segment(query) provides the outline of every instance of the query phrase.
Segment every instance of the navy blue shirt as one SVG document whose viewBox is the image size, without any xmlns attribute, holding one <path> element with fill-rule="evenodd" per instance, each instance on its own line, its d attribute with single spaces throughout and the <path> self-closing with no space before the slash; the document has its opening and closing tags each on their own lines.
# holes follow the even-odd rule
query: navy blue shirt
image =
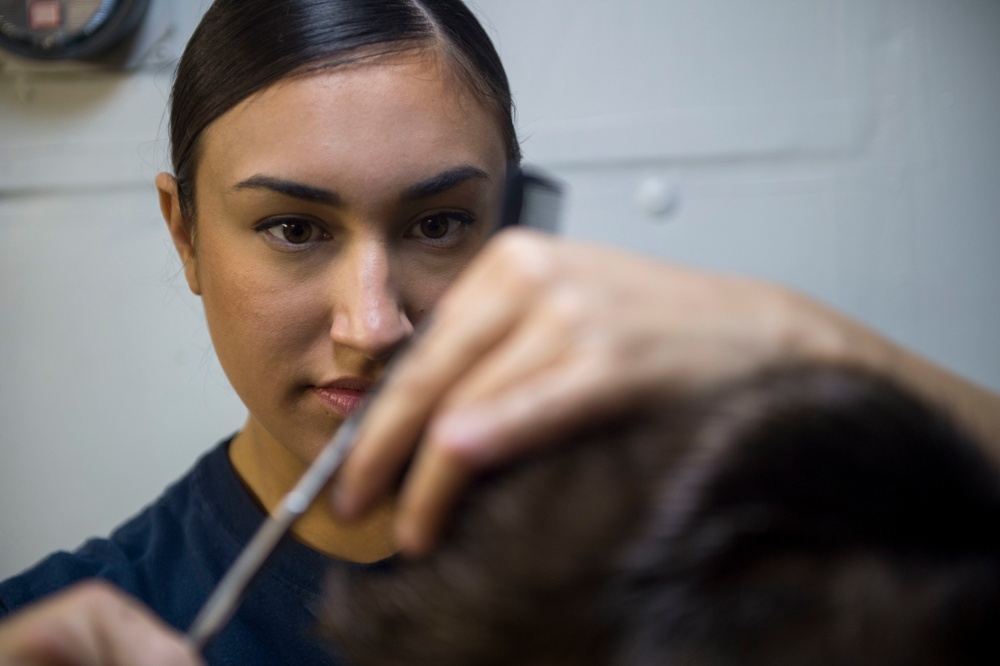
<svg viewBox="0 0 1000 666">
<path fill-rule="evenodd" d="M 0 616 L 83 579 L 96 577 L 108 580 L 145 603 L 175 629 L 185 631 L 216 584 L 265 517 L 243 485 L 227 457 L 228 439 L 201 458 L 189 473 L 165 491 L 157 501 L 103 539 L 89 540 L 78 551 L 53 553 L 29 570 L 0 584 Z M 253 583 L 237 613 L 208 646 L 204 654 L 209 664 L 286 664 L 299 666 L 342 664 L 311 637 L 325 572 L 336 566 L 375 571 L 386 568 L 388 560 L 367 566 L 334 561 L 286 536 Z"/>
</svg>

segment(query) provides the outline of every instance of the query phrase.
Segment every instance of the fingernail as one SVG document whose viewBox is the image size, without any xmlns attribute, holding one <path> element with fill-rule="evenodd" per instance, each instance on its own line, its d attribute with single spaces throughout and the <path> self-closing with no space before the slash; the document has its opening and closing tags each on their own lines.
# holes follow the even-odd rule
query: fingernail
<svg viewBox="0 0 1000 666">
<path fill-rule="evenodd" d="M 427 550 L 427 546 L 418 529 L 413 525 L 411 521 L 404 520 L 398 521 L 395 527 L 395 534 L 396 544 L 399 551 L 404 557 L 411 558 L 423 556 Z"/>
<path fill-rule="evenodd" d="M 472 410 L 464 412 L 456 413 L 444 418 L 435 434 L 439 444 L 454 451 L 460 451 L 467 460 L 479 465 L 486 465 L 491 463 L 495 452 L 490 445 L 493 432 L 492 421 L 484 410 Z"/>
<path fill-rule="evenodd" d="M 475 410 L 456 413 L 446 416 L 435 433 L 440 443 L 452 448 L 467 449 L 476 449 L 483 440 L 486 429 L 486 419 L 480 410 Z"/>
</svg>

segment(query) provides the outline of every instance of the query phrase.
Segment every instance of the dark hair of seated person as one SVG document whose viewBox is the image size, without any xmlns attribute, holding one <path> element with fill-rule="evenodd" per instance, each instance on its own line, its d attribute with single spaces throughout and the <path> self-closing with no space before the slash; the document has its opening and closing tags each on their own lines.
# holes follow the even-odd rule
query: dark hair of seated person
<svg viewBox="0 0 1000 666">
<path fill-rule="evenodd" d="M 1000 476 L 979 450 L 948 418 L 883 379 L 848 368 L 802 367 L 770 370 L 706 395 L 672 401 L 656 411 L 569 438 L 564 447 L 539 454 L 482 479 L 467 498 L 435 553 L 369 574 L 337 572 L 330 578 L 320 628 L 336 650 L 359 666 L 542 665 L 864 665 L 1000 664 Z"/>
</svg>

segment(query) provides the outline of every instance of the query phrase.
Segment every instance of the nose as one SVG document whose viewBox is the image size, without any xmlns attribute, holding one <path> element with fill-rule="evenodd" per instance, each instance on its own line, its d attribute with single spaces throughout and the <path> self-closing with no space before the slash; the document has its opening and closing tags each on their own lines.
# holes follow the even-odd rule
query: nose
<svg viewBox="0 0 1000 666">
<path fill-rule="evenodd" d="M 330 334 L 334 343 L 354 350 L 371 360 L 385 359 L 413 334 L 413 325 L 408 316 L 393 275 L 391 256 L 384 244 L 373 241 L 358 244 L 340 256 L 337 261 L 338 267 L 335 278 L 333 318 Z"/>
</svg>

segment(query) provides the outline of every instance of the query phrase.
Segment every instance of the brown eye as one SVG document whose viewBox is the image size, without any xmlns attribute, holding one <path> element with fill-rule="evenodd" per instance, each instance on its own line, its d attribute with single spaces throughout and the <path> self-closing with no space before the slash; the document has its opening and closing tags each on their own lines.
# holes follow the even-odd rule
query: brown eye
<svg viewBox="0 0 1000 666">
<path fill-rule="evenodd" d="M 297 220 L 284 222 L 275 230 L 280 230 L 283 239 L 288 242 L 294 244 L 301 244 L 309 241 L 312 235 L 312 228 L 310 224 L 306 222 Z"/>
<path fill-rule="evenodd" d="M 420 241 L 441 248 L 452 247 L 462 243 L 467 236 L 470 229 L 475 223 L 475 219 L 469 214 L 455 211 L 447 211 L 425 215 L 416 219 L 409 229 L 407 235 Z"/>
<path fill-rule="evenodd" d="M 424 219 L 419 223 L 420 234 L 424 237 L 431 239 L 439 239 L 445 236 L 449 231 L 454 221 L 449 217 L 445 215 L 436 215 Z"/>
<path fill-rule="evenodd" d="M 287 216 L 283 217 L 270 218 L 257 227 L 257 231 L 263 233 L 266 240 L 278 249 L 289 250 L 301 250 L 310 248 L 317 242 L 330 239 L 329 235 L 319 223 L 308 218 Z"/>
</svg>

